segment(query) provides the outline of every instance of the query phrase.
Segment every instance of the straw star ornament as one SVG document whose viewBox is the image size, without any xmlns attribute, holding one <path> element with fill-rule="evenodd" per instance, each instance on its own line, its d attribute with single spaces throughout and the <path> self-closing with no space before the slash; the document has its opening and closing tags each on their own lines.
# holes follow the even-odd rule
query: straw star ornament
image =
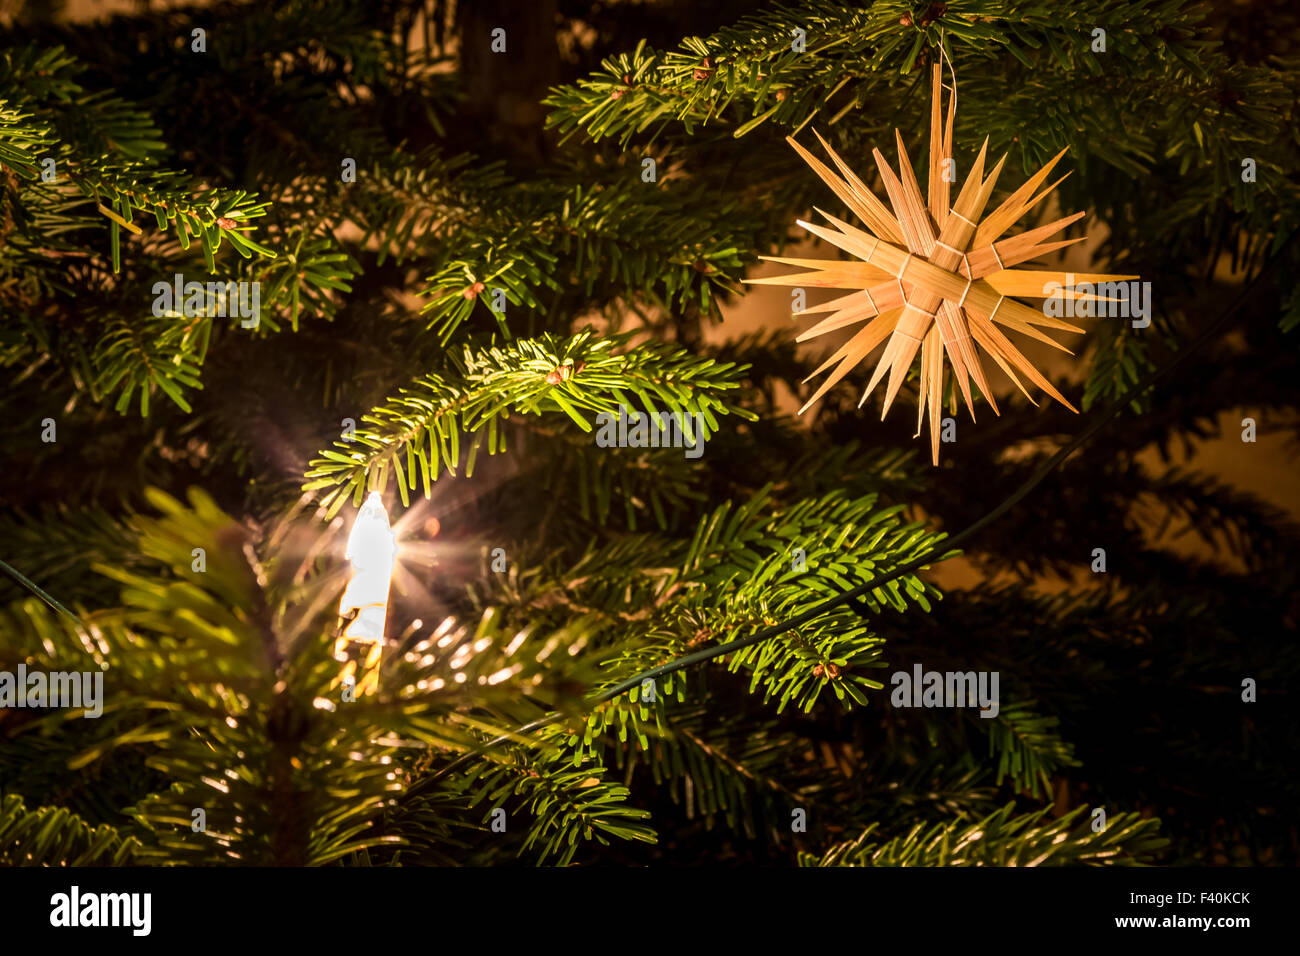
<svg viewBox="0 0 1300 956">
<path fill-rule="evenodd" d="M 1077 412 L 1005 335 L 999 326 L 1070 352 L 1042 329 L 1081 333 L 1081 329 L 1016 300 L 1047 297 L 1046 284 L 1057 283 L 1062 297 L 1110 302 L 1110 298 L 1075 291 L 1074 283 L 1116 282 L 1137 276 L 1079 274 L 1011 268 L 1085 239 L 1051 240 L 1086 214 L 1079 212 L 1004 240 L 1006 231 L 1054 190 L 1065 177 L 1038 191 L 1066 150 L 1059 153 L 988 215 L 983 215 L 1006 159 L 1005 154 L 985 177 L 987 138 L 951 207 L 949 177 L 955 103 L 950 97 L 945 123 L 942 116 L 940 66 L 933 65 L 927 202 L 923 197 L 900 133 L 896 132 L 899 167 L 896 175 L 878 149 L 872 152 L 890 203 L 886 206 L 818 134 L 840 176 L 792 139 L 787 140 L 867 229 L 861 229 L 818 209 L 830 227 L 798 221 L 805 230 L 853 255 L 858 261 L 768 257 L 759 258 L 814 271 L 746 281 L 761 284 L 857 290 L 803 312 L 831 314 L 798 336 L 800 342 L 851 326 L 867 323 L 808 378 L 835 367 L 800 412 L 804 412 L 883 342 L 885 347 L 858 407 L 888 374 L 882 421 L 920 351 L 920 370 L 917 435 L 928 408 L 934 464 L 938 464 L 945 356 L 973 420 L 971 379 L 996 413 L 1000 414 L 975 345 L 985 351 L 1035 405 L 1020 376 Z"/>
</svg>

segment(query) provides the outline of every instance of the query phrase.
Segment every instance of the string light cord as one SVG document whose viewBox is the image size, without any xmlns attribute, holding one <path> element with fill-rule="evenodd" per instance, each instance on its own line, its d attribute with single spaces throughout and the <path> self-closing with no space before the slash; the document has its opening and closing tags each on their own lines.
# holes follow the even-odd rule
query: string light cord
<svg viewBox="0 0 1300 956">
<path fill-rule="evenodd" d="M 845 591 L 782 623 L 768 627 L 751 635 L 697 651 L 641 672 L 603 691 L 588 702 L 587 710 L 607 702 L 638 686 L 647 679 L 653 680 L 697 664 L 762 643 L 809 622 L 835 608 L 848 604 L 860 612 L 867 609 L 861 598 L 874 589 L 949 556 L 954 549 L 1002 517 L 1024 498 L 1119 412 L 1215 337 L 1241 310 L 1267 274 L 1271 272 L 1295 234 L 1291 232 L 1279 243 L 1270 259 L 1244 290 L 1234 305 L 1219 316 L 1189 345 L 1180 351 L 1165 365 L 1150 371 L 1096 415 L 1091 423 L 1059 450 L 1003 501 L 976 521 L 925 554 L 879 575 L 856 587 Z M 567 712 L 554 711 L 489 741 L 461 756 L 425 780 L 431 783 L 505 742 L 519 738 L 563 719 Z"/>
<path fill-rule="evenodd" d="M 79 617 L 7 562 L 0 560 L 0 569 L 2 569 L 52 608 L 68 617 L 85 630 L 85 626 Z"/>
</svg>

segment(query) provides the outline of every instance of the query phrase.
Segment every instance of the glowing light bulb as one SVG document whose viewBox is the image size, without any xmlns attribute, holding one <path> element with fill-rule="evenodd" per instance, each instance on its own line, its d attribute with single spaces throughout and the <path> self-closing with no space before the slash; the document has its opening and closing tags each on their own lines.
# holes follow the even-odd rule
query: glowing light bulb
<svg viewBox="0 0 1300 956">
<path fill-rule="evenodd" d="M 372 491 L 360 510 L 347 541 L 345 556 L 352 564 L 352 574 L 340 602 L 339 615 L 348 622 L 334 646 L 336 657 L 349 661 L 341 677 L 353 677 L 358 684 L 357 691 L 363 693 L 377 685 L 377 670 L 383 642 L 389 591 L 397 547 L 380 492 Z"/>
<path fill-rule="evenodd" d="M 390 583 L 397 549 L 395 537 L 391 529 L 388 516 L 379 492 L 372 490 L 360 511 L 347 541 L 345 556 L 352 564 L 353 573 L 340 602 L 340 615 L 346 617 L 353 609 L 358 613 L 343 633 L 352 640 L 379 641 L 383 639 Z"/>
</svg>

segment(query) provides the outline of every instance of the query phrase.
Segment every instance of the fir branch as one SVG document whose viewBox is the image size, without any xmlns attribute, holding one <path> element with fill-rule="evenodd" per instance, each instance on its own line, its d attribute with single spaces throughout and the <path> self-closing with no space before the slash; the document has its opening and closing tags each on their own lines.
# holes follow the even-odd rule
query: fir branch
<svg viewBox="0 0 1300 956">
<path fill-rule="evenodd" d="M 994 719 L 975 718 L 973 722 L 989 736 L 989 755 L 997 759 L 997 784 L 1009 778 L 1018 788 L 1037 798 L 1048 797 L 1051 792 L 1051 776 L 1062 767 L 1081 766 L 1074 756 L 1074 748 L 1054 731 L 1060 719 L 1053 716 L 1043 716 L 1035 712 L 1036 700 L 1003 700 Z"/>
<path fill-rule="evenodd" d="M 1129 866 L 1153 863 L 1169 840 L 1157 835 L 1159 820 L 1142 818 L 1133 813 L 1115 814 L 1101 833 L 1092 831 L 1082 807 L 1047 823 L 1048 809 L 1013 816 L 1014 805 L 1010 804 L 977 822 L 955 821 L 930 825 L 918 824 L 905 834 L 891 838 L 877 837 L 874 826 L 866 829 L 857 839 L 834 845 L 819 857 L 805 853 L 799 854 L 801 866 Z"/>
<path fill-rule="evenodd" d="M 1031 72 L 1057 71 L 1066 77 L 1101 68 L 1088 51 L 1095 23 L 1079 10 L 1027 0 L 1020 2 L 946 7 L 936 17 L 927 13 L 914 23 L 911 3 L 882 3 L 863 9 L 832 2 L 809 3 L 797 8 L 782 5 L 744 18 L 706 38 L 687 37 L 676 51 L 658 52 L 640 43 L 632 53 L 607 58 L 594 75 L 551 91 L 548 125 L 570 135 L 580 132 L 594 141 L 613 136 L 624 149 L 634 137 L 680 123 L 682 134 L 693 136 L 713 122 L 740 138 L 767 122 L 798 131 L 819 117 L 832 125 L 868 103 L 876 104 L 911 73 L 924 50 L 937 48 L 943 35 L 952 58 L 1016 58 Z M 1177 55 L 1186 70 L 1200 70 L 1205 47 L 1180 0 L 1164 0 L 1159 5 L 1131 2 L 1112 3 L 1103 18 L 1112 40 L 1111 55 L 1126 70 Z"/>
<path fill-rule="evenodd" d="M 481 760 L 454 784 L 469 795 L 470 807 L 485 805 L 484 821 L 492 819 L 493 811 L 511 802 L 534 816 L 519 852 L 532 852 L 538 865 L 553 859 L 558 866 L 568 865 L 579 850 L 579 838 L 607 845 L 610 838 L 656 843 L 655 831 L 638 821 L 648 818 L 649 812 L 625 805 L 630 792 L 626 787 L 600 779 L 599 766 L 588 761 L 572 760 L 566 752 L 515 749 L 497 758 Z"/>
<path fill-rule="evenodd" d="M 117 829 L 104 823 L 93 827 L 66 809 L 55 807 L 26 808 L 21 797 L 15 794 L 0 795 L 0 866 L 120 866 L 133 864 L 139 847 L 135 840 L 122 835 Z"/>
<path fill-rule="evenodd" d="M 485 441 L 488 455 L 505 451 L 508 431 L 518 416 L 562 412 L 588 434 L 593 430 L 583 411 L 617 416 L 619 407 L 634 408 L 636 399 L 651 416 L 659 413 L 661 402 L 670 413 L 696 416 L 702 442 L 718 428 L 716 415 L 735 414 L 748 418 L 753 414 L 725 402 L 713 393 L 737 388 L 738 369 L 691 355 L 684 350 L 654 343 L 631 346 L 627 335 L 596 338 L 590 330 L 565 338 L 550 336 L 518 341 L 506 348 L 464 349 L 462 360 L 464 375 L 458 380 L 431 374 L 368 413 L 350 440 L 340 440 L 311 463 L 304 490 L 331 489 L 320 502 L 332 516 L 351 493 L 357 503 L 368 488 L 383 490 L 391 473 L 404 502 L 422 482 L 426 499 L 443 470 L 453 474 L 459 465 L 462 435 L 469 445 L 465 475 L 472 475 L 475 459 Z"/>
<path fill-rule="evenodd" d="M 269 204 L 241 190 L 198 187 L 186 175 L 156 166 L 148 155 L 163 146 L 150 119 L 118 100 L 88 93 L 70 77 L 81 69 L 75 60 L 57 48 L 39 53 L 29 49 L 0 60 L 0 83 L 19 97 L 16 101 L 39 115 L 50 115 L 53 128 L 59 131 L 56 171 L 109 218 L 113 272 L 120 271 L 120 229 L 140 233 L 133 221 L 133 210 L 153 216 L 160 230 L 174 229 L 182 247 L 188 249 L 192 238 L 199 239 L 210 272 L 215 272 L 215 254 L 225 240 L 245 259 L 255 254 L 273 258 L 275 253 L 251 239 L 249 221 L 264 215 Z M 97 116 L 100 120 L 78 128 L 60 125 L 62 116 L 75 112 L 77 123 L 85 124 L 87 116 Z"/>
</svg>

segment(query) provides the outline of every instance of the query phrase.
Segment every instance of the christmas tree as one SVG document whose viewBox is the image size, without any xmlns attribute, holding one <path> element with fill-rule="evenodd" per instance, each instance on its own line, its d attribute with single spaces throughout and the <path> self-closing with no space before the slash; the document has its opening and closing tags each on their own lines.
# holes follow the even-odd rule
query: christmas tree
<svg viewBox="0 0 1300 956">
<path fill-rule="evenodd" d="M 0 865 L 320 864 L 1295 865 L 1297 716 L 1284 702 L 1300 661 L 1295 640 L 1300 537 L 1291 511 L 1214 463 L 1212 447 L 1243 472 L 1287 471 L 1280 498 L 1293 500 L 1300 144 L 1295 14 L 1256 1 L 1212 9 L 1180 0 L 754 3 L 290 0 L 90 14 L 35 2 L 10 6 L 0 38 L 0 442 Z"/>
</svg>

